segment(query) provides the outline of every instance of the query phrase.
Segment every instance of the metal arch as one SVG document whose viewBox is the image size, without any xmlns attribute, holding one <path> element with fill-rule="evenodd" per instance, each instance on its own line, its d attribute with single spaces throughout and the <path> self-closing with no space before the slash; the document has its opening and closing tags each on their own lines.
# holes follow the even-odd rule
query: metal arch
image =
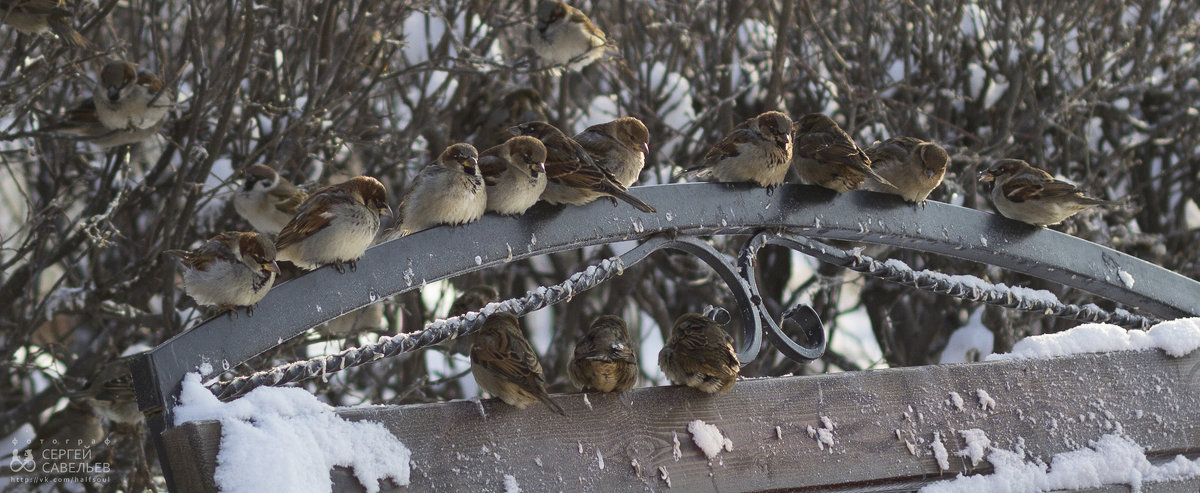
<svg viewBox="0 0 1200 493">
<path fill-rule="evenodd" d="M 217 317 L 179 335 L 135 359 L 132 364 L 140 409 L 146 413 L 161 454 L 160 433 L 171 423 L 183 376 L 206 363 L 223 367 L 234 366 L 337 316 L 435 281 L 537 255 L 626 240 L 642 240 L 663 232 L 677 238 L 712 235 L 753 234 L 765 228 L 790 230 L 811 238 L 840 239 L 897 246 L 986 263 L 1067 285 L 1166 318 L 1200 315 L 1200 283 L 1128 255 L 1047 229 L 1030 226 L 987 213 L 936 202 L 918 208 L 893 196 L 862 191 L 839 194 L 813 186 L 789 184 L 771 190 L 740 184 L 688 183 L 637 187 L 630 192 L 659 209 L 657 214 L 644 213 L 623 205 L 614 208 L 602 200 L 582 207 L 537 207 L 519 217 L 488 216 L 468 226 L 435 228 L 372 247 L 359 262 L 357 271 L 340 274 L 328 266 L 275 287 L 258 306 L 254 316 Z"/>
<path fill-rule="evenodd" d="M 758 251 L 767 244 L 774 244 L 792 247 L 790 243 L 783 241 L 774 233 L 764 231 L 757 234 L 747 242 L 737 260 L 738 271 L 745 280 L 754 295 L 752 299 L 757 310 L 761 313 L 765 326 L 767 339 L 782 353 L 790 359 L 798 361 L 810 361 L 819 358 L 826 350 L 827 338 L 819 317 L 811 308 L 804 305 L 797 305 L 785 311 L 780 322 L 776 322 L 764 305 L 761 297 L 758 293 L 758 286 L 754 267 Z M 804 332 L 809 345 L 801 345 L 795 342 L 782 331 L 783 320 L 792 319 Z"/>
</svg>

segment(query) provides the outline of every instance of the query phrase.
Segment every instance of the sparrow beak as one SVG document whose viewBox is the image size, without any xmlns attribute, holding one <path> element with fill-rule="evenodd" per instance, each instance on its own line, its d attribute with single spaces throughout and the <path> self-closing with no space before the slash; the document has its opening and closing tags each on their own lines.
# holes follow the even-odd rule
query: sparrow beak
<svg viewBox="0 0 1200 493">
<path fill-rule="evenodd" d="M 473 168 L 476 167 L 477 163 L 477 159 L 473 157 L 469 157 L 464 160 L 462 164 L 467 167 Z"/>
<path fill-rule="evenodd" d="M 546 171 L 545 163 L 544 162 L 541 162 L 537 163 L 537 168 L 543 173 L 547 172 Z"/>
<path fill-rule="evenodd" d="M 521 130 L 520 132 L 519 126 L 513 126 L 506 129 L 508 132 L 514 136 L 518 136 L 522 135 Z"/>
<path fill-rule="evenodd" d="M 983 170 L 978 173 L 977 176 L 978 181 L 983 182 L 990 182 L 994 181 L 996 177 L 996 173 L 989 169 L 987 170 Z"/>
<path fill-rule="evenodd" d="M 119 100 L 120 96 L 120 88 L 112 86 L 107 87 L 107 96 L 110 101 L 115 102 Z"/>
<path fill-rule="evenodd" d="M 379 208 L 378 214 L 382 216 L 386 215 L 390 217 L 394 214 L 393 213 L 391 209 L 389 205 L 388 207 L 386 204 Z"/>
<path fill-rule="evenodd" d="M 267 263 L 263 263 L 262 268 L 267 271 L 277 274 L 280 272 L 276 263 L 274 262 Z"/>
<path fill-rule="evenodd" d="M 641 150 L 643 154 L 648 155 L 649 153 L 649 148 L 648 143 L 643 143 L 641 146 Z"/>
</svg>

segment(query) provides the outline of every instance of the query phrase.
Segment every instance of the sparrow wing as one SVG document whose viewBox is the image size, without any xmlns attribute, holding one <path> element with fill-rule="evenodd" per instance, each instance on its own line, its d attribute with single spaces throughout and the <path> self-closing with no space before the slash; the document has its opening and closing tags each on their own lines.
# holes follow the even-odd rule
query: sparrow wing
<svg viewBox="0 0 1200 493">
<path fill-rule="evenodd" d="M 281 180 L 279 184 L 268 193 L 274 203 L 277 210 L 284 213 L 294 215 L 309 196 L 297 187 Z"/>
<path fill-rule="evenodd" d="M 276 250 L 281 250 L 304 239 L 309 237 L 327 227 L 334 216 L 330 211 L 333 205 L 338 201 L 332 193 L 323 193 L 319 191 L 301 205 L 294 218 L 286 224 L 280 232 L 276 242 Z"/>
<path fill-rule="evenodd" d="M 501 155 L 503 144 L 484 150 L 480 155 L 478 159 L 477 165 L 487 185 L 493 185 L 497 184 L 499 179 L 507 169 L 510 161 Z"/>
</svg>

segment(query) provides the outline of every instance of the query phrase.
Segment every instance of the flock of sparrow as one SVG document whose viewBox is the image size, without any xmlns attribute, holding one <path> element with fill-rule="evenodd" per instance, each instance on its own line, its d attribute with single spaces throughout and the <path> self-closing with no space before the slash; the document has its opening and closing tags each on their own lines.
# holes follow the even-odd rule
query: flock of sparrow
<svg viewBox="0 0 1200 493">
<path fill-rule="evenodd" d="M 649 152 L 650 132 L 638 118 L 626 117 L 590 127 L 572 138 L 545 121 L 512 122 L 509 140 L 480 152 L 469 143 L 453 143 L 420 172 L 403 196 L 392 228 L 382 234 L 382 242 L 438 226 L 470 224 L 488 212 L 518 216 L 540 200 L 551 204 L 584 205 L 602 197 L 626 202 L 643 213 L 657 213 L 655 208 L 627 192 L 638 180 Z M 360 176 L 309 192 L 289 182 L 268 166 L 256 164 L 245 169 L 243 186 L 232 199 L 236 210 L 257 232 L 225 232 L 190 251 L 170 250 L 183 261 L 183 290 L 199 304 L 227 310 L 253 306 L 265 296 L 279 272 L 278 260 L 308 271 L 332 264 L 340 273 L 357 261 L 379 236 L 382 216 L 392 214 L 384 185 L 374 177 Z M 702 162 L 683 172 L 707 181 L 778 187 L 793 168 L 802 182 L 842 192 L 860 189 L 895 194 L 912 203 L 923 203 L 942 180 L 951 158 L 940 145 L 911 137 L 894 137 L 861 149 L 831 117 L 813 113 L 793 121 L 785 112 L 769 111 L 740 123 L 706 154 Z M 166 118 L 174 97 L 159 78 L 125 61 L 111 61 L 101 69 L 95 93 L 48 130 L 77 135 L 100 147 L 133 144 L 153 136 Z M 475 336 L 470 353 L 473 374 L 483 388 L 518 408 L 540 400 L 561 414 L 562 410 L 548 398 L 537 357 L 511 314 L 495 313 Z M 1075 187 L 1019 159 L 1001 159 L 979 174 L 979 181 L 995 181 L 991 197 L 1001 215 L 1037 226 L 1054 225 L 1081 211 L 1108 202 L 1088 197 Z M 670 380 L 712 393 L 731 389 L 740 367 L 730 338 L 716 322 L 691 312 L 679 317 L 660 356 L 660 365 Z M 543 0 L 537 7 L 535 24 L 527 39 L 534 52 L 553 69 L 579 69 L 602 57 L 608 46 L 604 34 L 581 11 L 556 0 Z M 637 362 L 624 322 L 610 315 L 597 319 L 577 345 L 569 376 L 576 385 L 586 390 L 623 392 L 635 385 Z M 70 45 L 87 44 L 70 25 L 69 13 L 53 0 L 0 0 L 2 21 L 26 33 L 54 32 Z"/>
</svg>

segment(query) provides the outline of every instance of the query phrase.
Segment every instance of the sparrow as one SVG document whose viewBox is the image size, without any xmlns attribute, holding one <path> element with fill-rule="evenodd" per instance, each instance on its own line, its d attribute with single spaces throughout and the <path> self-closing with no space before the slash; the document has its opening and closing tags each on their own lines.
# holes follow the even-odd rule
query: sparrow
<svg viewBox="0 0 1200 493">
<path fill-rule="evenodd" d="M 627 202 L 642 212 L 655 213 L 656 209 L 628 193 L 612 174 L 595 163 L 591 157 L 578 142 L 568 137 L 555 127 L 545 122 L 526 122 L 508 129 L 513 134 L 519 136 L 524 135 L 534 137 L 542 141 L 547 151 L 546 169 L 549 182 L 540 199 L 553 204 L 585 205 L 604 195 Z"/>
<path fill-rule="evenodd" d="M 571 359 L 568 366 L 568 377 L 573 384 L 584 391 L 615 392 L 621 393 L 630 390 L 637 382 L 638 376 L 637 355 L 631 341 L 625 322 L 617 316 L 605 315 L 596 319 L 577 342 Z"/>
<path fill-rule="evenodd" d="M 248 313 L 252 315 L 254 305 L 266 295 L 279 271 L 276 261 L 276 248 L 266 236 L 250 232 L 225 232 L 211 238 L 194 251 L 168 250 L 164 252 L 179 257 L 184 267 L 183 282 L 184 291 L 200 305 L 217 306 L 219 310 L 231 312 L 240 307 L 247 307 Z"/>
<path fill-rule="evenodd" d="M 629 187 L 636 183 L 643 168 L 649 151 L 648 147 L 650 136 L 647 128 L 638 118 L 624 117 L 613 121 L 589 127 L 573 138 L 579 143 L 597 165 L 612 175 L 621 186 Z"/>
<path fill-rule="evenodd" d="M 110 129 L 101 123 L 94 100 L 90 98 L 82 101 L 56 122 L 38 129 L 42 131 L 78 137 L 83 141 L 104 149 L 124 145 L 135 144 L 146 140 L 157 134 L 158 130 L 156 127 L 129 130 L 123 129 Z"/>
<path fill-rule="evenodd" d="M 386 189 L 377 179 L 366 176 L 356 176 L 347 181 L 314 191 L 300 206 L 296 215 L 282 228 L 276 241 L 279 261 L 288 261 L 305 270 L 313 270 L 332 263 L 339 272 L 344 272 L 344 264 L 348 264 L 352 270 L 356 269 L 356 263 L 373 241 L 380 228 L 380 215 L 391 215 L 391 210 L 387 203 Z"/>
<path fill-rule="evenodd" d="M 67 394 L 72 400 L 82 401 L 90 406 L 94 414 L 114 422 L 125 424 L 136 424 L 143 421 L 143 415 L 137 405 L 129 363 L 130 357 L 115 360 L 102 365 L 95 375 L 90 379 L 86 387 L 79 391 Z"/>
<path fill-rule="evenodd" d="M 41 35 L 51 31 L 55 33 L 63 42 L 72 47 L 79 48 L 89 47 L 90 43 L 73 27 L 74 15 L 71 11 L 63 7 L 62 0 L 0 0 L 0 21 L 11 26 L 21 33 L 32 35 Z"/>
<path fill-rule="evenodd" d="M 240 216 L 247 220 L 254 229 L 263 234 L 278 235 L 282 229 L 296 214 L 299 207 L 308 197 L 306 193 L 282 177 L 273 169 L 262 164 L 253 164 L 245 170 L 245 178 L 241 190 L 235 192 L 233 199 L 234 208 Z"/>
<path fill-rule="evenodd" d="M 565 416 L 563 409 L 550 398 L 546 390 L 542 368 L 532 347 L 522 334 L 517 317 L 505 312 L 496 312 L 489 317 L 475 334 L 474 342 L 470 351 L 471 371 L 477 382 L 481 387 L 510 405 L 523 409 L 533 403 L 541 401 L 554 412 Z"/>
<path fill-rule="evenodd" d="M 112 61 L 105 65 L 100 74 L 100 79 L 93 97 L 99 119 L 104 126 L 112 130 L 133 130 L 155 128 L 163 122 L 172 103 L 173 96 L 170 90 L 166 89 L 161 79 L 149 72 L 136 70 L 136 64 L 124 61 Z"/>
<path fill-rule="evenodd" d="M 487 285 L 476 285 L 468 289 L 458 296 L 451 305 L 446 318 L 460 316 L 472 311 L 479 311 L 489 303 L 498 300 L 499 294 L 494 287 Z M 446 345 L 453 353 L 470 355 L 470 349 L 473 342 L 473 334 L 467 334 L 449 341 Z"/>
<path fill-rule="evenodd" d="M 1033 167 L 1026 161 L 1015 159 L 1002 159 L 977 175 L 980 182 L 995 182 L 991 194 L 992 200 L 997 210 L 1005 217 L 1037 226 L 1057 225 L 1070 216 L 1095 206 L 1110 206 L 1118 203 L 1088 197 L 1076 186 L 1056 179 L 1046 171 Z"/>
<path fill-rule="evenodd" d="M 941 183 L 950 160 L 946 151 L 938 144 L 910 137 L 895 137 L 882 142 L 877 142 L 865 151 L 870 160 L 872 169 L 895 186 L 889 186 L 869 176 L 862 185 L 864 189 L 898 195 L 910 202 L 924 204 L 929 194 Z"/>
<path fill-rule="evenodd" d="M 795 146 L 792 162 L 804 183 L 822 186 L 840 193 L 859 188 L 866 177 L 870 177 L 885 185 L 895 187 L 892 183 L 871 169 L 871 160 L 839 125 L 826 115 L 815 113 L 805 115 L 796 122 L 793 128 Z"/>
<path fill-rule="evenodd" d="M 589 18 L 579 10 L 561 1 L 553 0 L 544 0 L 537 6 L 535 27 L 528 34 L 529 41 L 535 53 L 547 64 L 551 65 L 553 74 L 560 72 L 563 66 L 570 70 L 578 71 L 601 57 L 604 53 L 607 42 L 605 34 L 591 22 Z"/>
<path fill-rule="evenodd" d="M 720 143 L 710 149 L 700 165 L 684 170 L 683 174 L 695 172 L 699 178 L 720 182 L 752 182 L 764 187 L 772 188 L 781 184 L 785 179 L 793 150 L 791 131 L 792 121 L 786 114 L 776 111 L 768 111 L 737 125 Z"/>
<path fill-rule="evenodd" d="M 659 366 L 667 377 L 675 384 L 691 386 L 708 393 L 725 392 L 732 388 L 739 373 L 740 365 L 737 355 L 733 347 L 733 340 L 718 323 L 709 318 L 697 313 L 688 313 L 679 317 L 675 323 L 670 336 L 659 354 Z"/>
<path fill-rule="evenodd" d="M 513 215 L 522 214 L 537 201 L 546 187 L 547 182 L 545 164 L 547 154 L 545 146 L 535 138 L 527 136 L 517 136 L 502 144 L 486 150 L 479 157 L 479 168 L 486 184 L 486 211 L 504 215 Z"/>
<path fill-rule="evenodd" d="M 403 236 L 441 225 L 459 225 L 474 222 L 484 215 L 488 201 L 486 186 L 478 165 L 479 153 L 471 144 L 457 143 L 446 148 L 435 163 L 429 164 L 422 169 L 405 195 L 400 205 L 399 225 L 386 239 Z"/>
<path fill-rule="evenodd" d="M 520 88 L 511 91 L 504 95 L 501 104 L 494 107 L 488 112 L 482 123 L 475 133 L 477 144 L 482 143 L 486 149 L 503 143 L 511 137 L 508 128 L 524 122 L 535 121 L 549 122 L 550 110 L 537 90 L 530 88 Z"/>
</svg>

